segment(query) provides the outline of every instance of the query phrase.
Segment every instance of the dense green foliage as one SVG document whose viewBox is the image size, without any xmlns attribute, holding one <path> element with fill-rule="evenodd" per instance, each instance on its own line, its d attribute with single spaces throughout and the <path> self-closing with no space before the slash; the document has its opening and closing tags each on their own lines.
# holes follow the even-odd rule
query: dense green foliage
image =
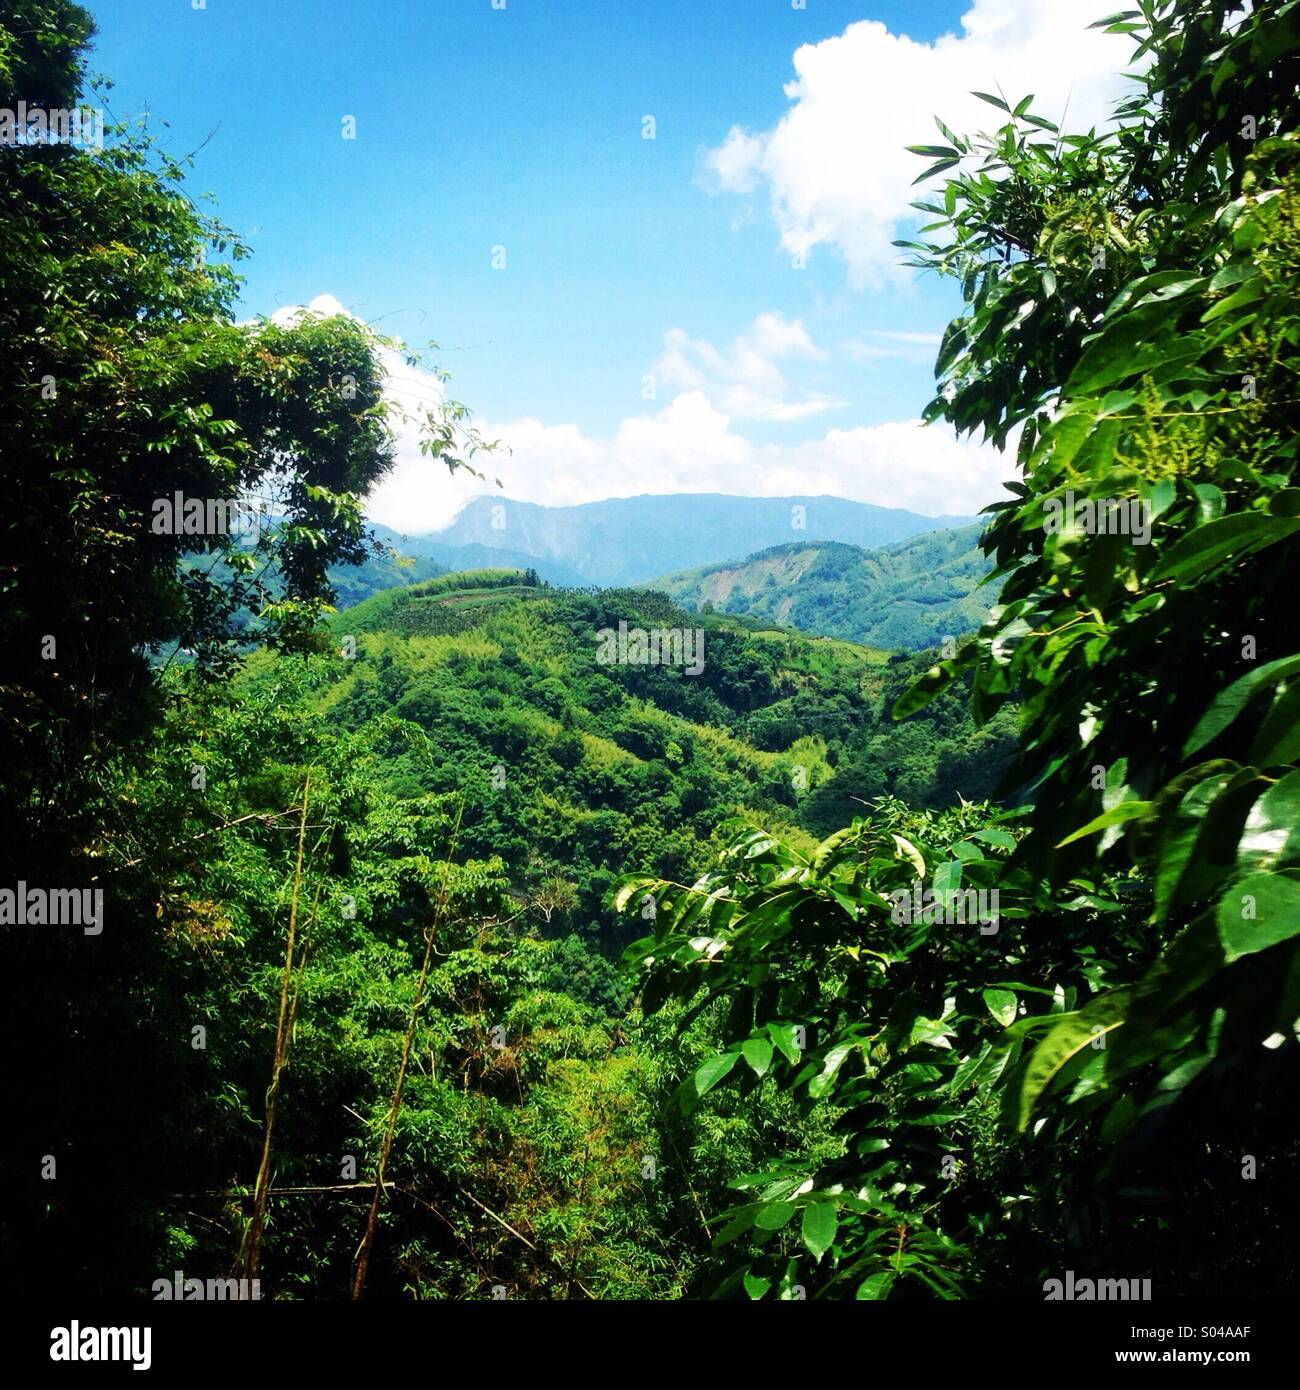
<svg viewBox="0 0 1300 1390">
<path fill-rule="evenodd" d="M 762 618 L 814 633 L 882 647 L 915 650 L 943 646 L 944 640 L 967 634 L 980 625 L 997 598 L 995 590 L 980 585 L 991 567 L 978 545 L 980 526 L 927 532 L 898 544 L 872 550 L 836 543 L 782 545 L 758 552 L 739 562 L 713 565 L 664 576 L 653 583 L 685 607 Z"/>
<path fill-rule="evenodd" d="M 475 571 L 381 594 L 332 620 L 337 643 L 352 636 L 357 658 L 321 664 L 309 679 L 316 702 L 332 724 L 356 731 L 391 713 L 420 727 L 440 754 L 435 760 L 391 736 L 384 748 L 382 777 L 401 796 L 460 791 L 467 797 L 460 842 L 472 854 L 500 855 L 521 891 L 563 882 L 572 900 L 557 919 L 617 954 L 605 901 L 615 876 L 631 863 L 672 876 L 694 876 L 706 868 L 717 823 L 739 812 L 759 815 L 810 845 L 835 805 L 897 790 L 902 781 L 923 805 L 991 793 L 1011 753 L 1008 735 L 974 730 L 956 696 L 914 724 L 913 760 L 897 742 L 888 718 L 894 700 L 925 666 L 916 657 L 888 661 L 881 652 L 714 617 L 692 618 L 652 591 L 552 591 L 513 571 Z M 595 633 L 620 623 L 702 628 L 705 660 L 698 676 L 675 667 L 599 664 Z M 282 678 L 278 664 L 253 665 L 254 681 Z"/>
<path fill-rule="evenodd" d="M 1300 63 L 1300 8 L 1266 3 L 1227 23 L 1234 6 L 1150 4 L 1134 29 L 1157 54 L 1144 94 L 1124 106 L 1122 134 L 1078 140 L 1059 166 L 1014 116 L 985 158 L 1007 178 L 965 175 L 954 184 L 953 244 L 932 256 L 971 285 L 971 312 L 948 331 L 940 411 L 1000 433 L 1020 423 L 1021 495 L 997 508 L 986 544 L 1005 578 L 1000 606 L 974 643 L 924 681 L 925 692 L 962 671 L 973 671 L 976 715 L 989 714 L 1014 689 L 1024 697 L 1019 775 L 1034 782 L 1039 806 L 1020 859 L 1057 885 L 1110 873 L 1133 881 L 1149 908 L 1150 969 L 1126 992 L 1101 994 L 1042 1044 L 1095 1020 L 1123 1029 L 1094 1068 L 1097 1084 L 1072 1097 L 1082 1112 L 1101 1110 L 1113 1140 L 1180 1094 L 1244 1083 L 1265 1044 L 1293 1066 L 1300 998 L 1285 983 L 1300 965 L 1300 865 L 1290 833 L 1300 809 L 1300 707 L 1293 598 L 1300 579 L 1300 488 L 1296 488 L 1296 377 L 1300 354 L 1300 108 L 1294 80 Z M 1069 489 L 1079 498 L 1134 500 L 1152 520 L 1149 542 L 1045 526 L 1046 510 Z M 1068 256 L 1059 220 L 1093 205 L 1076 191 L 1081 161 L 1110 208 L 1103 303 L 1090 259 Z M 995 273 L 983 263 L 989 229 L 1006 227 L 1014 205 L 1024 257 Z M 1017 322 L 1015 362 L 1036 396 L 999 395 L 1009 318 Z M 1020 1102 L 1022 1124 L 1048 1081 L 1029 1068 Z M 1074 337 L 1056 329 L 1063 312 Z"/>
<path fill-rule="evenodd" d="M 1141 93 L 1123 105 L 1116 134 L 1063 137 L 1029 107 L 985 94 L 1007 119 L 996 133 L 917 150 L 957 173 L 930 211 L 946 238 L 914 245 L 919 263 L 960 278 L 969 309 L 944 335 L 933 415 L 1017 444 L 1022 476 L 986 533 L 1002 600 L 976 638 L 928 673 L 894 708 L 903 717 L 966 674 L 981 721 L 1019 694 L 1021 746 L 1012 776 L 1034 792 L 1013 839 L 973 808 L 929 826 L 883 810 L 802 855 L 752 828 L 737 836 L 718 869 L 689 889 L 633 877 L 619 899 L 656 898 L 655 932 L 633 947 L 649 1009 L 667 997 L 733 999 L 723 1049 L 695 1072 L 699 1095 L 734 1075 L 771 1084 L 843 1130 L 843 1150 L 814 1165 L 787 1155 L 752 1179 L 724 1237 L 736 1243 L 731 1275 L 753 1297 L 801 1288 L 880 1299 L 912 1279 L 947 1297 L 973 1272 L 981 1289 L 1019 1288 L 1097 1255 L 1102 1230 L 1107 1270 L 1187 1293 L 1295 1291 L 1300 1270 L 1271 1234 L 1294 1223 L 1295 1123 L 1276 1104 L 1300 1079 L 1300 759 L 1294 595 L 1300 578 L 1300 492 L 1294 484 L 1300 227 L 1297 211 L 1299 5 L 1147 0 L 1109 22 L 1156 56 Z M 943 907 L 969 883 L 1000 892 L 1005 923 L 982 944 Z M 899 911 L 891 893 L 915 878 L 935 895 L 935 919 Z"/>
<path fill-rule="evenodd" d="M 60 145 L 0 149 L 0 305 L 21 365 L 0 393 L 4 481 L 15 501 L 5 572 L 1 884 L 104 893 L 98 928 L 6 920 L 0 952 L 9 979 L 3 1260 L 7 1290 L 147 1297 L 158 1279 L 246 1274 L 276 1298 L 1027 1297 L 1066 1267 L 1154 1280 L 1160 1295 L 1296 1292 L 1300 1270 L 1272 1236 L 1299 1218 L 1291 1178 L 1300 1147 L 1287 1097 L 1300 1077 L 1300 690 L 1291 594 L 1300 578 L 1300 488 L 1294 487 L 1300 233 L 1296 88 L 1300 3 L 1145 0 L 1116 23 L 1156 59 L 1115 134 L 1062 137 L 1021 101 L 996 133 L 925 148 L 955 175 L 929 209 L 945 239 L 913 244 L 921 264 L 960 277 L 968 308 L 944 336 L 933 415 L 1017 444 L 1021 476 L 984 533 L 999 603 L 953 655 L 894 652 L 797 631 L 767 614 L 690 613 L 658 590 L 554 590 L 525 568 L 442 574 L 370 594 L 391 558 L 331 588 L 336 565 L 367 559 L 360 496 L 389 462 L 384 343 L 349 318 L 235 323 L 233 271 L 201 260 L 224 239 L 179 190 L 181 169 L 123 131 L 101 153 Z M 76 101 L 90 22 L 75 4 L 0 2 L 0 98 Z M 158 495 L 228 496 L 263 489 L 272 517 L 252 549 L 213 536 L 159 535 L 148 521 Z M 606 634 L 621 628 L 702 632 L 701 662 L 609 660 Z M 1048 523 L 1065 494 L 1135 506 L 1145 534 Z M 452 402 L 425 420 L 425 452 L 455 468 L 483 444 Z M 830 605 L 851 604 L 862 558 L 819 546 Z"/>
</svg>

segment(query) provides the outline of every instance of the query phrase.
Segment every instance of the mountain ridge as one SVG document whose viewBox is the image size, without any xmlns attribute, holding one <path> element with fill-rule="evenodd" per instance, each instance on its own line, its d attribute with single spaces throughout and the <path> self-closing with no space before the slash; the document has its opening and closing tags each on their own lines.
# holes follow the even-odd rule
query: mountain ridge
<svg viewBox="0 0 1300 1390">
<path fill-rule="evenodd" d="M 418 535 L 401 535 L 386 528 L 404 553 L 436 562 L 451 570 L 463 569 L 467 560 L 535 569 L 541 578 L 556 584 L 617 586 L 644 583 L 659 575 L 722 561 L 791 539 L 845 543 L 870 548 L 971 524 L 976 518 L 960 515 L 934 516 L 841 498 L 829 494 L 757 498 L 718 493 L 643 494 L 557 507 L 488 496 L 472 498 L 446 528 Z"/>
</svg>

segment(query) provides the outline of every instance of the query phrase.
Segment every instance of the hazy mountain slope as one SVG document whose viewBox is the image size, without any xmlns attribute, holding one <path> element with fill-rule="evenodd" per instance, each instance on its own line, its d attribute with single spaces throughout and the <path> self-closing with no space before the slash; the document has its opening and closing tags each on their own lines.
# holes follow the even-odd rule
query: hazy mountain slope
<svg viewBox="0 0 1300 1390">
<path fill-rule="evenodd" d="M 697 610 L 707 603 L 716 611 L 767 619 L 807 631 L 882 647 L 918 650 L 977 627 L 996 596 L 991 589 L 976 587 L 991 567 L 977 545 L 981 527 L 978 523 L 957 529 L 931 531 L 894 545 L 870 550 L 838 543 L 796 542 L 759 551 L 744 560 L 666 574 L 651 583 L 686 608 Z"/>
<path fill-rule="evenodd" d="M 489 497 L 472 500 L 447 529 L 424 536 L 403 538 L 406 551 L 452 564 L 450 547 L 484 546 L 494 553 L 474 555 L 474 563 L 533 567 L 549 582 L 574 583 L 573 577 L 556 575 L 555 565 L 581 577 L 579 582 L 606 585 L 638 584 L 668 571 L 717 562 L 767 546 L 792 542 L 837 541 L 862 546 L 883 546 L 924 532 L 969 524 L 971 517 L 933 517 L 831 497 L 748 498 L 711 494 L 680 494 L 613 499 L 568 507 L 550 507 Z"/>
<path fill-rule="evenodd" d="M 442 573 L 449 567 L 430 556 L 413 556 L 401 544 L 401 538 L 394 533 L 380 534 L 386 528 L 374 528 L 379 540 L 389 549 L 377 556 L 373 556 L 360 565 L 340 565 L 331 567 L 328 573 L 330 582 L 335 589 L 337 606 L 341 609 L 350 607 L 376 593 L 389 588 L 421 582 Z"/>
<path fill-rule="evenodd" d="M 377 523 L 370 523 L 370 530 L 382 544 L 428 568 L 425 577 L 445 572 L 460 572 L 478 569 L 506 568 L 524 570 L 533 569 L 542 581 L 556 586 L 579 587 L 589 585 L 592 581 L 570 565 L 510 547 L 502 533 L 495 533 L 495 539 L 486 543 L 450 539 L 447 532 L 409 536 Z M 414 582 L 400 577 L 389 581 L 389 585 L 373 584 L 362 597 L 396 583 Z"/>
<path fill-rule="evenodd" d="M 429 557 L 447 570 L 454 572 L 485 568 L 533 569 L 540 579 L 549 584 L 564 587 L 586 587 L 593 581 L 573 567 L 555 560 L 512 549 L 503 549 L 477 543 L 457 544 L 432 543 L 421 537 L 414 547 L 419 558 Z"/>
<path fill-rule="evenodd" d="M 370 597 L 386 590 L 423 582 L 443 573 L 450 567 L 429 555 L 412 555 L 400 535 L 380 525 L 369 527 L 383 548 L 378 554 L 370 554 L 361 564 L 338 564 L 328 567 L 327 576 L 335 595 L 335 606 L 341 610 L 350 608 Z M 228 566 L 199 551 L 182 559 L 182 568 L 187 571 L 202 571 L 233 586 L 236 578 Z M 269 580 L 273 593 L 283 592 L 277 572 L 272 570 Z M 235 618 L 236 626 L 245 627 L 252 619 L 252 614 L 245 611 Z M 279 525 L 283 520 L 275 517 L 270 524 Z"/>
</svg>

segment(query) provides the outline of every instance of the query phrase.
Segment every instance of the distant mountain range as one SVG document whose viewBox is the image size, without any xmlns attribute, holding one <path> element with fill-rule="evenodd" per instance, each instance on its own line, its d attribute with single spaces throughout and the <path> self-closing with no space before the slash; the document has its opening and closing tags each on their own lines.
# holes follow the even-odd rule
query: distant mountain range
<svg viewBox="0 0 1300 1390">
<path fill-rule="evenodd" d="M 650 583 L 685 608 L 746 616 L 882 648 L 915 650 L 939 645 L 944 636 L 957 636 L 977 628 L 997 596 L 994 590 L 976 588 L 992 566 L 978 546 L 981 523 L 955 529 L 933 530 L 894 545 L 871 549 L 840 543 L 795 542 L 762 550 L 741 561 L 710 565 L 663 575 Z"/>
<path fill-rule="evenodd" d="M 486 496 L 472 500 L 446 529 L 421 536 L 402 536 L 384 527 L 375 527 L 376 535 L 402 553 L 455 571 L 479 567 L 533 568 L 543 580 L 556 585 L 638 586 L 663 573 L 717 563 L 783 543 L 841 542 L 860 547 L 879 547 L 929 532 L 967 525 L 976 519 L 968 516 L 934 517 L 832 497 L 751 498 L 714 494 L 646 495 L 556 508 Z"/>
</svg>

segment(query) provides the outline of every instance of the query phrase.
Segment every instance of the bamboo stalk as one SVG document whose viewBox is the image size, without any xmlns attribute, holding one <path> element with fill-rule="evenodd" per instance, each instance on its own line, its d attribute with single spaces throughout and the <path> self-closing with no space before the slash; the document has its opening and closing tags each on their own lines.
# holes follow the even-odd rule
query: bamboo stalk
<svg viewBox="0 0 1300 1390">
<path fill-rule="evenodd" d="M 257 1278 L 260 1264 L 260 1251 L 269 1189 L 273 1131 L 276 1106 L 287 1050 L 287 1029 L 290 1005 L 290 988 L 293 972 L 298 907 L 307 820 L 310 774 L 309 769 L 305 777 L 284 966 L 282 974 L 271 1083 L 267 1090 L 263 1148 L 254 1190 L 253 1212 L 245 1238 L 242 1263 L 246 1277 Z"/>
<path fill-rule="evenodd" d="M 376 1228 L 379 1203 L 384 1190 L 386 1166 L 390 1151 L 419 1010 L 423 1001 L 434 941 L 445 907 L 451 861 L 456 852 L 464 804 L 462 795 L 453 828 L 447 857 L 443 860 L 438 897 L 435 903 L 433 919 L 426 937 L 426 945 L 417 987 L 416 997 L 412 1005 L 376 1170 L 374 1190 L 365 1230 L 358 1251 L 351 1298 L 358 1300 L 362 1297 Z"/>
<path fill-rule="evenodd" d="M 305 968 L 312 943 L 312 932 L 317 922 L 319 905 L 323 884 L 318 882 L 313 900 L 312 911 L 303 938 L 302 948 L 294 975 L 293 992 L 289 1008 L 286 1031 L 286 1064 L 288 1046 L 295 1037 L 296 1021 Z"/>
</svg>

